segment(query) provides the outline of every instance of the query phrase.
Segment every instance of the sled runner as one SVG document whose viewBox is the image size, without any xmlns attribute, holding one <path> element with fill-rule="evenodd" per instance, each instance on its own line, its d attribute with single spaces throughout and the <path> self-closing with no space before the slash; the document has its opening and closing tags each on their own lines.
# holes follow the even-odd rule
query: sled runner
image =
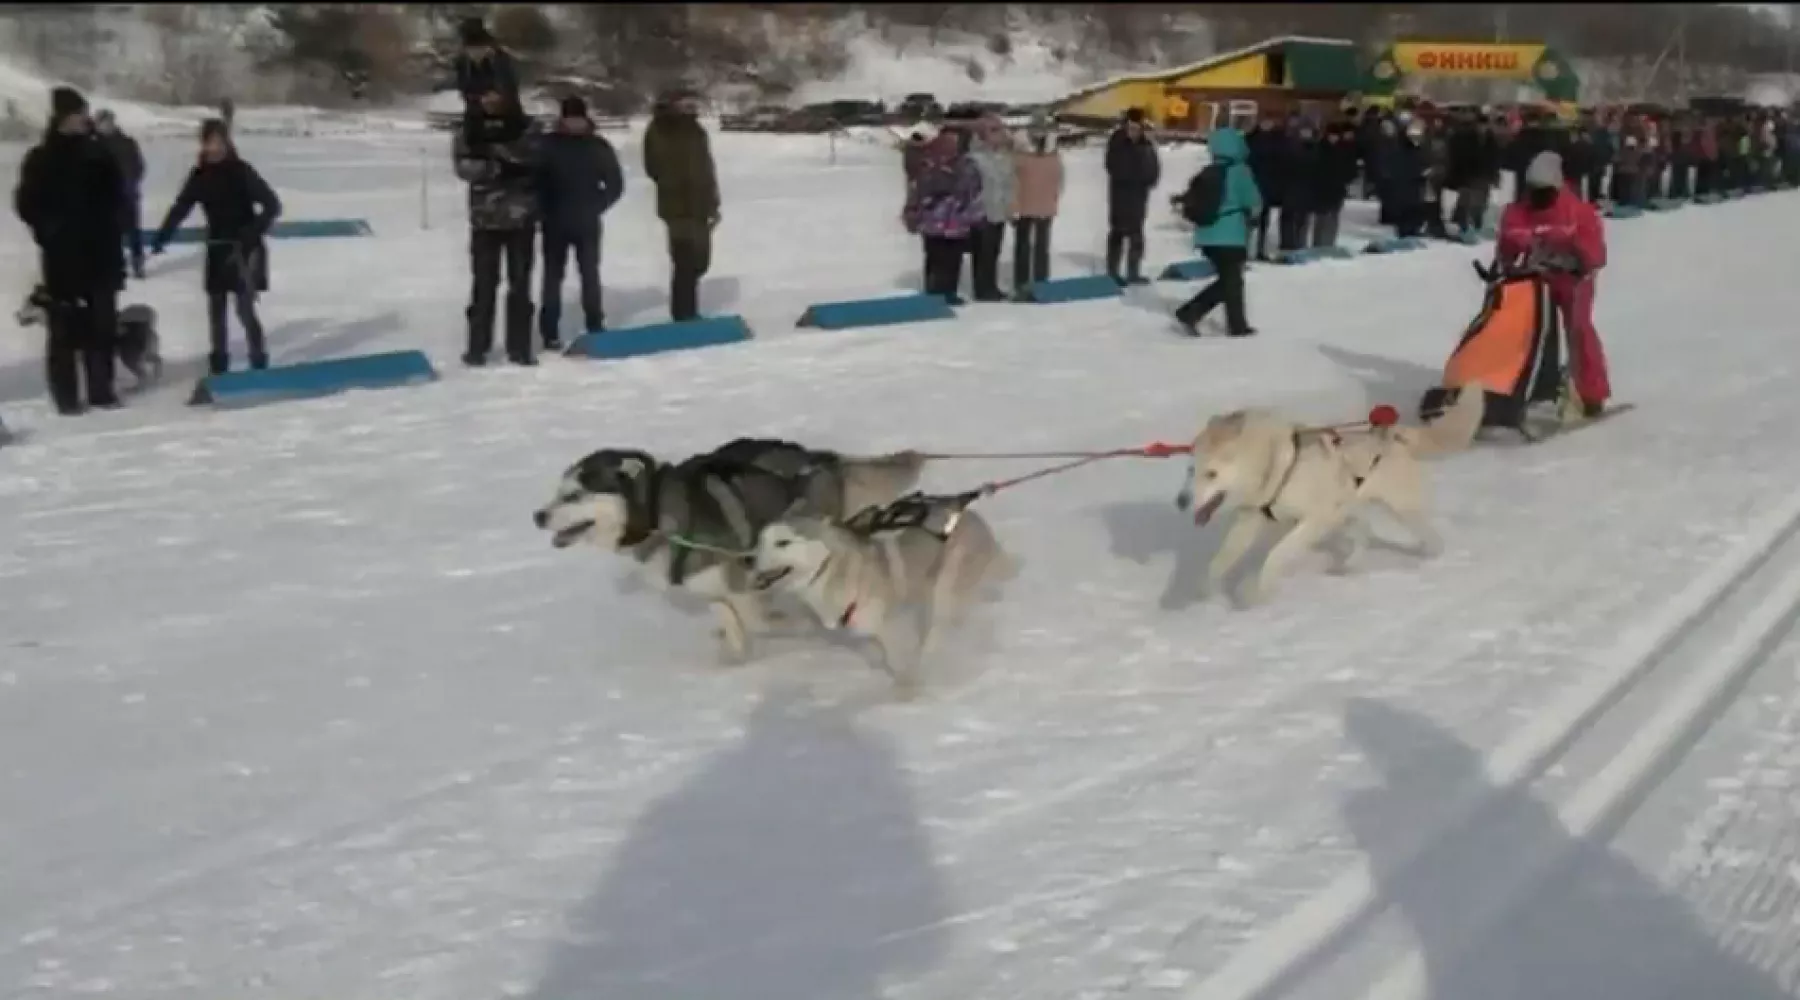
<svg viewBox="0 0 1800 1000">
<path fill-rule="evenodd" d="M 1422 395 L 1419 411 L 1427 419 L 1445 410 L 1465 387 L 1480 384 L 1487 391 L 1483 428 L 1507 428 L 1531 442 L 1606 420 L 1631 408 L 1631 404 L 1617 404 L 1593 418 L 1581 417 L 1572 403 L 1561 355 L 1564 342 L 1561 318 L 1546 283 L 1534 273 L 1489 273 L 1477 265 L 1476 270 L 1488 283 L 1482 308 L 1463 334 L 1447 362 L 1441 384 Z M 1547 408 L 1555 415 L 1547 421 L 1541 414 Z"/>
</svg>

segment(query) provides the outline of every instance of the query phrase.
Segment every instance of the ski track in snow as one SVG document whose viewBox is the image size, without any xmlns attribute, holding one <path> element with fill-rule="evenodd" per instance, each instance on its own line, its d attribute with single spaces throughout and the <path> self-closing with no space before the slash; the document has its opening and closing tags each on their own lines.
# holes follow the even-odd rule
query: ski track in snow
<svg viewBox="0 0 1800 1000">
<path fill-rule="evenodd" d="M 466 374 L 454 368 L 466 276 L 460 188 L 450 178 L 446 138 L 244 142 L 295 218 L 367 216 L 376 239 L 278 243 L 264 317 L 280 360 L 421 346 L 447 370 L 433 386 L 214 415 L 181 406 L 206 338 L 192 251 L 174 247 L 127 296 L 158 306 L 172 376 L 125 412 L 60 423 L 46 417 L 31 339 L 0 344 L 0 412 L 26 439 L 0 450 L 0 519 L 13 528 L 0 570 L 0 995 L 176 997 L 895 998 L 1164 996 L 1203 978 L 1303 900 L 1443 804 L 1434 750 L 1486 755 L 1594 675 L 1597 656 L 1800 490 L 1793 450 L 1796 288 L 1788 248 L 1800 199 L 1787 194 L 1609 225 L 1613 262 L 1601 277 L 1599 318 L 1630 418 L 1531 449 L 1495 447 L 1447 460 L 1433 471 L 1449 552 L 1429 565 L 1380 549 L 1348 580 L 1302 570 L 1265 607 L 1239 612 L 1195 592 L 1213 543 L 1173 509 L 1179 464 L 1117 461 L 1005 492 L 983 507 L 1025 568 L 918 704 L 890 705 L 855 651 L 803 637 L 774 640 L 752 667 L 718 668 L 707 620 L 626 585 L 609 556 L 550 549 L 527 520 L 566 463 L 605 443 L 683 455 L 742 433 L 782 435 L 853 451 L 1110 447 L 1190 437 L 1204 414 L 1257 402 L 1340 421 L 1381 400 L 1410 409 L 1479 302 L 1465 247 L 1252 273 L 1253 342 L 1189 342 L 1170 336 L 1166 310 L 1193 286 L 1160 284 L 1117 303 L 969 307 L 955 323 L 826 334 L 791 331 L 806 304 L 906 288 L 920 261 L 895 224 L 902 189 L 894 153 L 824 139 L 716 136 L 726 213 L 703 301 L 749 318 L 759 343 L 661 358 Z M 1793 988 L 1795 675 L 1767 669 L 1617 838 L 1617 849 L 1740 959 Z M 635 138 L 618 136 L 629 192 L 606 226 L 608 320 L 621 326 L 661 316 L 666 262 Z M 1105 197 L 1097 150 L 1069 152 L 1070 183 L 1055 233 L 1058 273 L 1090 271 L 1102 246 Z M 1344 730 L 1351 703 L 1383 705 L 1400 733 L 1448 741 L 1377 763 Z M 1172 152 L 1152 204 L 1151 262 L 1190 256 L 1165 207 L 1194 160 Z M 151 140 L 150 225 L 182 179 L 190 145 Z M 1375 780 L 1409 795 L 1370 829 L 1346 820 L 1346 806 Z M 1029 465 L 945 462 L 928 482 L 958 489 Z M 9 216 L 0 243 L 22 295 L 33 253 Z"/>
</svg>

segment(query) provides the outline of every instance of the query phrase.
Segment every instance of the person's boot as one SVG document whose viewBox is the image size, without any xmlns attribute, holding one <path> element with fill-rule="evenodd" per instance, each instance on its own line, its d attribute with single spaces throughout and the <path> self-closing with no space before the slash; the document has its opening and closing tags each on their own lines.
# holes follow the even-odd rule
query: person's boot
<svg viewBox="0 0 1800 1000">
<path fill-rule="evenodd" d="M 140 280 L 145 280 L 146 276 L 145 261 L 142 255 L 135 255 L 131 263 L 132 273 L 135 279 Z"/>
<path fill-rule="evenodd" d="M 1191 307 L 1191 303 L 1178 307 L 1173 315 L 1176 322 L 1185 335 L 1197 338 L 1202 336 L 1201 323 L 1204 317 Z"/>
<path fill-rule="evenodd" d="M 211 374 L 221 375 L 229 372 L 229 354 L 217 353 L 209 354 L 209 370 Z"/>
<path fill-rule="evenodd" d="M 266 370 L 269 366 L 269 357 L 265 354 L 254 354 L 250 356 L 249 365 L 252 370 Z"/>
</svg>

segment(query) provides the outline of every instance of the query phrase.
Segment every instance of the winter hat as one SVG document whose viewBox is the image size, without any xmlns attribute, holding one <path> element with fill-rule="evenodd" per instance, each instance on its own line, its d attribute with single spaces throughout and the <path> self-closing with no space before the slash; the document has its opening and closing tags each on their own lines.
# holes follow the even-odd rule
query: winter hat
<svg viewBox="0 0 1800 1000">
<path fill-rule="evenodd" d="M 564 97 L 560 104 L 560 118 L 586 118 L 588 114 L 588 106 L 582 97 L 575 95 Z"/>
<path fill-rule="evenodd" d="M 478 17 L 470 17 L 462 21 L 459 27 L 459 34 L 462 45 L 467 47 L 492 45 L 493 37 L 488 30 L 482 19 Z"/>
<path fill-rule="evenodd" d="M 88 103 L 81 93 L 72 87 L 58 86 L 51 90 L 51 102 L 52 120 L 57 123 L 73 115 L 87 113 Z"/>
<path fill-rule="evenodd" d="M 199 134 L 201 142 L 216 137 L 230 145 L 230 131 L 221 118 L 208 118 L 201 123 Z"/>
<path fill-rule="evenodd" d="M 1132 107 L 1125 112 L 1125 121 L 1129 123 L 1143 124 L 1145 120 L 1145 113 L 1143 109 L 1139 107 Z"/>
<path fill-rule="evenodd" d="M 1564 181 L 1562 157 L 1554 151 L 1545 151 L 1537 154 L 1530 162 L 1525 173 L 1526 186 L 1532 188 L 1560 188 Z"/>
</svg>

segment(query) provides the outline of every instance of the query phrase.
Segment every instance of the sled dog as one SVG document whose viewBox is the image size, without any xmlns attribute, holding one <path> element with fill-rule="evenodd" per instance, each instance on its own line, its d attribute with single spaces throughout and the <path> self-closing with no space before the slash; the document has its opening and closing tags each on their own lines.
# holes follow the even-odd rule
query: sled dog
<svg viewBox="0 0 1800 1000">
<path fill-rule="evenodd" d="M 831 517 L 890 502 L 912 487 L 923 470 L 924 457 L 912 451 L 872 457 L 849 456 L 777 440 L 737 439 L 713 451 L 670 464 L 640 450 L 601 448 L 574 464 L 562 475 L 552 500 L 533 514 L 534 525 L 548 532 L 556 549 L 583 543 L 626 554 L 659 580 L 708 600 L 719 623 L 725 652 L 735 661 L 749 657 L 751 637 L 768 629 L 767 597 L 750 585 L 750 557 L 761 529 L 793 510 Z"/>
<path fill-rule="evenodd" d="M 141 303 L 123 307 L 118 313 L 116 348 L 119 361 L 131 374 L 140 388 L 158 379 L 163 368 L 157 324 L 157 315 L 153 307 Z M 47 324 L 53 302 L 44 288 L 38 285 L 14 314 L 18 326 L 25 327 Z"/>
<path fill-rule="evenodd" d="M 1346 432 L 1309 428 L 1268 410 L 1246 409 L 1212 417 L 1196 438 L 1186 484 L 1175 499 L 1179 510 L 1192 509 L 1195 523 L 1204 525 L 1221 512 L 1231 510 L 1235 517 L 1208 571 L 1208 587 L 1214 590 L 1260 539 L 1267 525 L 1292 528 L 1271 550 L 1253 585 L 1241 596 L 1247 605 L 1267 599 L 1276 580 L 1302 555 L 1323 545 L 1331 555 L 1333 572 L 1344 573 L 1368 540 L 1367 510 L 1370 504 L 1387 509 L 1415 539 L 1419 556 L 1430 557 L 1442 551 L 1442 541 L 1432 524 L 1428 489 L 1420 460 L 1468 448 L 1481 424 L 1486 394 L 1479 385 L 1470 385 L 1435 420 L 1420 426 L 1398 426 Z"/>
<path fill-rule="evenodd" d="M 880 666 L 904 692 L 916 689 L 920 664 L 931 653 L 944 629 L 958 624 L 978 601 L 985 587 L 1016 575 L 1017 563 L 1001 549 L 987 521 L 977 512 L 929 498 L 908 497 L 894 506 L 915 505 L 917 513 L 897 524 L 859 517 L 845 523 L 812 515 L 790 514 L 761 529 L 754 559 L 755 587 L 795 597 L 814 613 L 822 625 L 873 640 L 880 654 Z"/>
</svg>

